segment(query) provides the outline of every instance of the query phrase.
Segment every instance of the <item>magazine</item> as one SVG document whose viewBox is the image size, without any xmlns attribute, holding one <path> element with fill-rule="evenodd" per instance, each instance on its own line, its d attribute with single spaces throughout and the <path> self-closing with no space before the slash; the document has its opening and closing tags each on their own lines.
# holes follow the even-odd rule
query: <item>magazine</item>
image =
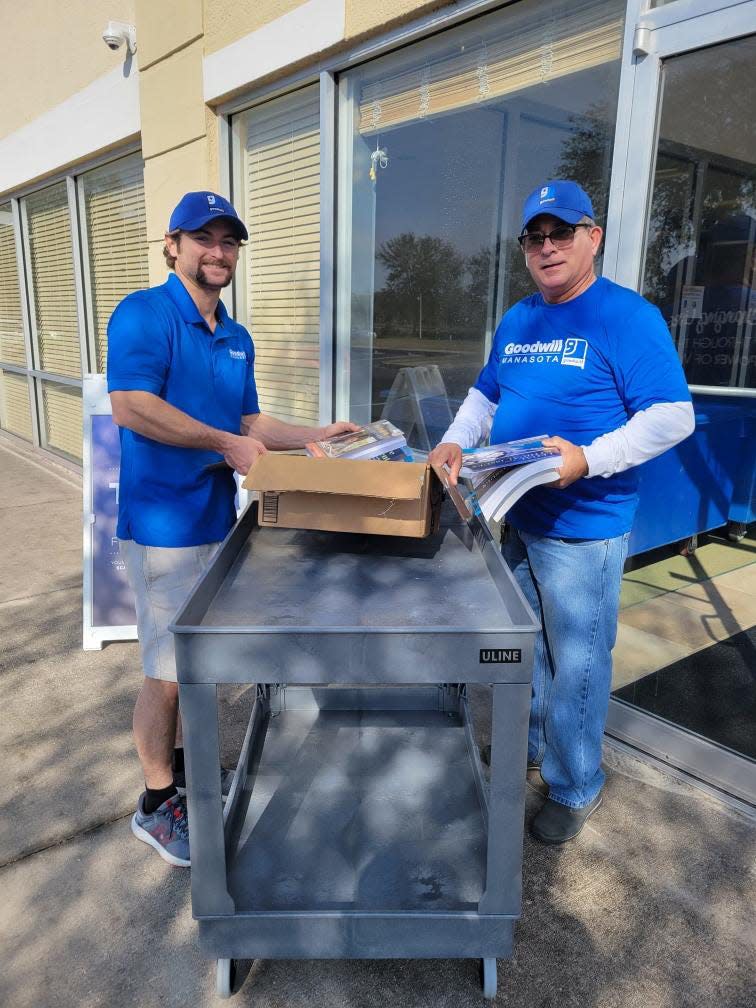
<svg viewBox="0 0 756 1008">
<path fill-rule="evenodd" d="M 394 461 L 411 462 L 415 460 L 412 452 L 407 446 L 401 448 L 397 448 L 391 451 L 380 454 L 371 458 L 372 461 Z"/>
<path fill-rule="evenodd" d="M 487 521 L 501 521 L 516 501 L 532 487 L 557 481 L 559 477 L 558 470 L 561 465 L 561 455 L 557 449 L 543 447 L 543 438 L 532 438 L 492 446 L 467 454 L 460 475 L 466 487 L 470 490 L 474 505 Z"/>
<path fill-rule="evenodd" d="M 482 473 L 498 470 L 559 456 L 558 449 L 546 447 L 542 444 L 547 435 L 497 444 L 464 453 L 463 463 L 460 473 L 461 478 L 474 479 Z"/>
<path fill-rule="evenodd" d="M 324 440 L 312 442 L 305 446 L 309 456 L 332 459 L 369 459 L 385 455 L 406 447 L 406 440 L 403 432 L 388 421 L 381 420 L 366 425 L 354 432 L 349 432 Z"/>
</svg>

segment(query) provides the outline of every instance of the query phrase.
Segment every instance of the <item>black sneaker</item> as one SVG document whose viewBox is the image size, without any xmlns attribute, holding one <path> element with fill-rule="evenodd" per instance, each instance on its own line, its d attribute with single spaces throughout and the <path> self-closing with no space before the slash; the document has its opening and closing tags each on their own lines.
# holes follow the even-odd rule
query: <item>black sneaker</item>
<svg viewBox="0 0 756 1008">
<path fill-rule="evenodd" d="M 582 808 L 572 808 L 548 798 L 539 812 L 532 821 L 530 827 L 530 833 L 536 839 L 545 844 L 561 844 L 574 838 L 580 833 L 588 819 L 600 806 L 603 794 L 599 793 L 592 802 Z"/>
<path fill-rule="evenodd" d="M 221 767 L 220 773 L 221 779 L 221 790 L 222 802 L 225 803 L 230 793 L 234 781 L 235 773 L 225 768 Z M 173 783 L 176 788 L 179 795 L 186 796 L 186 782 L 185 771 L 173 771 Z"/>
</svg>

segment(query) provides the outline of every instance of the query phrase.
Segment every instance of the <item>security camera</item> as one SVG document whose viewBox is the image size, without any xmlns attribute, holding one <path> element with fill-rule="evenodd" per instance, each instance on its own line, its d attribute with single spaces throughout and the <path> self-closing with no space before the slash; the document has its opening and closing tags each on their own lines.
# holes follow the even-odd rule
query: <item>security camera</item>
<svg viewBox="0 0 756 1008">
<path fill-rule="evenodd" d="M 126 23 L 115 21 L 109 21 L 105 29 L 101 35 L 106 44 L 112 51 L 117 51 L 125 41 L 130 55 L 136 52 L 136 30 L 134 26 Z"/>
</svg>

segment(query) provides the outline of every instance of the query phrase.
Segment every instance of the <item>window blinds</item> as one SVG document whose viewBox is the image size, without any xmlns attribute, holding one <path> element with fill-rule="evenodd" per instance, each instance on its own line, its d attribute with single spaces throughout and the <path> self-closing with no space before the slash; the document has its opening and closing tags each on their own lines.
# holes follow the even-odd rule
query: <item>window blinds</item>
<svg viewBox="0 0 756 1008">
<path fill-rule="evenodd" d="M 10 205 L 0 206 L 0 362 L 9 363 L 26 366 L 20 290 L 12 219 Z"/>
<path fill-rule="evenodd" d="M 128 293 L 148 286 L 147 242 L 142 157 L 137 154 L 88 172 L 81 177 L 81 189 L 86 225 L 85 272 L 88 282 L 87 299 L 95 345 L 97 371 L 105 372 L 107 351 L 107 323 L 115 307 Z"/>
<path fill-rule="evenodd" d="M 71 234 L 66 185 L 62 182 L 31 195 L 25 199 L 37 343 L 41 369 L 65 376 L 81 378 L 81 364 Z"/>
<path fill-rule="evenodd" d="M 488 101 L 620 58 L 624 8 L 614 0 L 585 0 L 574 4 L 525 1 L 498 15 L 493 25 L 489 18 L 476 22 L 461 34 L 455 33 L 455 44 L 440 51 L 437 43 L 427 48 L 428 58 L 419 64 L 420 54 L 409 50 L 414 65 L 406 67 L 407 57 L 402 56 L 394 73 L 389 72 L 364 85 L 359 97 L 358 130 L 364 134 L 380 132 L 409 121 L 433 116 L 476 103 Z"/>
<path fill-rule="evenodd" d="M 245 153 L 246 204 L 245 218 L 250 234 L 247 258 L 247 299 L 249 324 L 256 350 L 255 372 L 262 410 L 279 418 L 300 423 L 317 423 L 319 411 L 319 385 L 320 179 L 319 88 L 313 86 L 245 113 L 246 148 Z"/>
<path fill-rule="evenodd" d="M 45 430 L 45 443 L 47 447 L 55 449 L 77 460 L 82 459 L 82 430 L 83 426 L 81 389 L 74 386 L 62 385 L 45 381 L 41 382 Z"/>
<path fill-rule="evenodd" d="M 29 397 L 28 381 L 27 376 L 0 370 L 0 427 L 31 442 L 33 436 Z"/>
</svg>

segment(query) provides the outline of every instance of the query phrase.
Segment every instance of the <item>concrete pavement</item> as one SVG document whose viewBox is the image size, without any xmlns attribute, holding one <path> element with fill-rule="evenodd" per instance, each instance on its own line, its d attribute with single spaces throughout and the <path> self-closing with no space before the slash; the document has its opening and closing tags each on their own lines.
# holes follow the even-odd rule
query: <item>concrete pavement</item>
<svg viewBox="0 0 756 1008">
<path fill-rule="evenodd" d="M 142 782 L 130 737 L 131 708 L 141 679 L 136 644 L 111 644 L 99 653 L 81 651 L 81 488 L 76 475 L 0 439 L 0 746 L 5 779 L 0 795 L 0 1004 L 6 1008 L 48 1008 L 215 1006 L 213 965 L 199 957 L 189 898 L 189 872 L 171 868 L 130 834 L 129 819 Z M 753 908 L 756 891 L 756 823 L 700 792 L 622 753 L 607 749 L 608 781 L 603 804 L 577 841 L 559 850 L 525 839 L 523 916 L 517 928 L 514 961 L 500 963 L 498 1005 L 537 1008 L 676 1008 L 705 1005 L 720 1008 L 753 1008 L 756 980 Z M 429 961 L 301 961 L 242 964 L 245 980 L 232 1003 L 260 1008 L 383 1008 L 387 1005 L 450 1008 L 483 1005 L 476 963 L 456 960 Z M 248 690 L 227 692 L 223 707 L 224 747 L 231 758 L 251 698 Z M 487 692 L 479 689 L 474 696 L 484 741 Z M 538 798 L 529 794 L 528 817 L 537 810 Z"/>
</svg>

